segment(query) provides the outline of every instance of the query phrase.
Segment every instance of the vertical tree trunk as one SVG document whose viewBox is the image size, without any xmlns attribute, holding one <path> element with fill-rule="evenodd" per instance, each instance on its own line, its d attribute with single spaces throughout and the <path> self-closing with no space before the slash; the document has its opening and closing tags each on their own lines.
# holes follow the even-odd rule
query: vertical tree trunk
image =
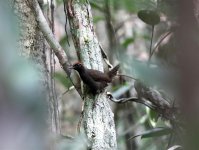
<svg viewBox="0 0 199 150">
<path fill-rule="evenodd" d="M 39 79 L 41 80 L 40 85 L 43 90 L 44 93 L 48 93 L 46 95 L 45 104 L 48 105 L 48 116 L 47 121 L 51 130 L 55 132 L 60 132 L 59 129 L 58 107 L 54 101 L 52 101 L 56 99 L 52 99 L 52 95 L 50 87 L 50 74 L 48 70 L 49 62 L 50 61 L 46 61 L 46 55 L 48 48 L 43 35 L 40 31 L 33 11 L 31 8 L 31 3 L 30 3 L 26 0 L 12 0 L 10 4 L 13 4 L 14 11 L 18 18 L 19 25 L 20 29 L 20 35 L 18 43 L 19 43 L 20 55 L 25 57 L 35 64 L 37 70 L 39 74 Z M 39 0 L 41 7 L 43 4 L 43 0 Z"/>
<path fill-rule="evenodd" d="M 94 31 L 92 20 L 91 10 L 88 1 L 73 0 L 68 2 L 67 13 L 68 11 L 69 22 L 71 30 L 73 41 L 79 58 L 84 65 L 88 68 L 96 69 L 102 71 L 103 71 L 103 67 L 102 58 L 100 47 Z M 90 148 L 94 150 L 99 150 L 106 149 L 113 150 L 117 149 L 116 138 L 115 125 L 113 117 L 114 116 L 110 108 L 107 97 L 105 92 L 102 93 L 94 97 L 84 92 L 84 104 L 83 121 L 84 129 L 90 143 Z M 94 103 L 97 105 L 93 108 Z"/>
<path fill-rule="evenodd" d="M 114 53 L 113 53 L 117 48 L 118 45 L 117 44 L 116 37 L 112 22 L 112 7 L 113 5 L 111 1 L 109 0 L 104 0 L 106 13 L 105 14 L 106 30 L 106 31 L 108 34 L 109 44 L 108 48 L 109 52 L 108 51 L 109 60 L 112 64 L 113 63 Z"/>
<path fill-rule="evenodd" d="M 185 149 L 189 149 L 191 150 L 198 149 L 199 145 L 198 140 L 196 140 L 199 135 L 199 128 L 198 130 L 199 122 L 198 116 L 199 112 L 198 108 L 199 106 L 198 99 L 199 79 L 198 81 L 199 74 L 199 70 L 198 66 L 199 62 L 199 53 L 198 36 L 199 32 L 198 23 L 196 17 L 197 6 L 198 5 L 194 4 L 195 0 L 190 1 L 182 0 L 179 4 L 178 15 L 179 13 L 178 19 L 179 27 L 176 32 L 176 38 L 178 57 L 179 64 L 179 68 L 181 75 L 181 82 L 179 88 L 180 94 L 181 94 L 179 98 L 181 105 L 182 112 L 184 116 L 186 122 L 185 127 L 186 134 L 183 142 L 188 145 L 185 145 Z"/>
</svg>

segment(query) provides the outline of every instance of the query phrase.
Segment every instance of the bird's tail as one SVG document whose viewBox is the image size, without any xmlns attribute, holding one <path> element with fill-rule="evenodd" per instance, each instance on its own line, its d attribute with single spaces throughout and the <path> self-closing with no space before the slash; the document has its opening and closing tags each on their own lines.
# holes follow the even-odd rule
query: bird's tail
<svg viewBox="0 0 199 150">
<path fill-rule="evenodd" d="M 117 71 L 119 70 L 120 65 L 119 64 L 117 65 L 112 69 L 108 72 L 109 77 L 112 78 L 117 75 Z"/>
</svg>

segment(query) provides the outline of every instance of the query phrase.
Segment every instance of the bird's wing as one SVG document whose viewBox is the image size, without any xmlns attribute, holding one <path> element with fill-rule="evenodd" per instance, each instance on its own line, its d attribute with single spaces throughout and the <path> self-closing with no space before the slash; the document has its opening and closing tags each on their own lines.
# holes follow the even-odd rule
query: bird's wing
<svg viewBox="0 0 199 150">
<path fill-rule="evenodd" d="M 91 69 L 87 69 L 88 74 L 93 78 L 93 80 L 100 82 L 111 82 L 111 80 L 107 74 L 100 71 Z"/>
</svg>

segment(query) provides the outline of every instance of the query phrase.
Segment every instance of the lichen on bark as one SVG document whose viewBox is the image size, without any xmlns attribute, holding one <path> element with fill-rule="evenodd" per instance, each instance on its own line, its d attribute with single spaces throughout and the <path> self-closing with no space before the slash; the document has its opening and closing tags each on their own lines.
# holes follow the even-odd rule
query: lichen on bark
<svg viewBox="0 0 199 150">
<path fill-rule="evenodd" d="M 111 110 L 105 91 L 98 95 L 94 96 L 84 92 L 84 102 L 83 123 L 84 129 L 88 139 L 90 143 L 89 147 L 93 150 L 97 150 L 106 149 L 113 150 L 117 149 L 116 136 L 115 125 L 114 120 L 114 116 Z M 83 2 L 78 0 L 73 0 L 72 3 L 68 3 L 67 11 L 68 11 L 69 22 L 71 30 L 73 41 L 81 62 L 88 68 L 96 69 L 102 71 L 103 71 L 103 62 L 100 46 L 94 31 L 92 19 L 91 9 L 87 0 Z"/>
<path fill-rule="evenodd" d="M 59 122 L 58 120 L 59 119 L 54 116 L 57 115 L 58 108 L 54 109 L 54 107 L 56 107 L 52 101 L 50 94 L 51 94 L 49 83 L 50 77 L 48 68 L 49 64 L 49 63 L 46 59 L 46 53 L 48 49 L 48 46 L 43 35 L 40 31 L 34 12 L 32 9 L 31 3 L 27 0 L 10 0 L 10 4 L 12 5 L 14 13 L 17 16 L 19 29 L 19 38 L 18 40 L 19 50 L 18 54 L 23 57 L 29 60 L 35 67 L 38 73 L 39 78 L 41 82 L 40 81 L 40 86 L 43 91 L 40 92 L 42 93 L 46 93 L 46 97 L 44 100 L 46 105 L 48 109 L 48 118 L 46 118 L 46 122 L 48 123 L 50 130 L 51 130 L 56 133 L 60 129 L 56 128 L 56 127 Z M 40 0 L 41 4 L 43 0 Z"/>
</svg>

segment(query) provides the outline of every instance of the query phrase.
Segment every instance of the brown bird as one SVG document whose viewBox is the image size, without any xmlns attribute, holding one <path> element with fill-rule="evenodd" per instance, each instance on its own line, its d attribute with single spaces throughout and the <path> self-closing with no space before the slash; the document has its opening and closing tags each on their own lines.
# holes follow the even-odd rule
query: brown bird
<svg viewBox="0 0 199 150">
<path fill-rule="evenodd" d="M 100 71 L 92 69 L 89 69 L 83 66 L 81 63 L 78 62 L 74 64 L 70 68 L 75 70 L 78 71 L 79 74 L 84 83 L 88 86 L 91 92 L 91 93 L 95 94 L 101 92 L 107 85 L 108 87 L 108 83 L 112 82 L 113 77 L 116 76 L 117 72 L 119 68 L 119 64 L 113 68 L 113 69 L 106 73 L 104 73 Z"/>
</svg>

